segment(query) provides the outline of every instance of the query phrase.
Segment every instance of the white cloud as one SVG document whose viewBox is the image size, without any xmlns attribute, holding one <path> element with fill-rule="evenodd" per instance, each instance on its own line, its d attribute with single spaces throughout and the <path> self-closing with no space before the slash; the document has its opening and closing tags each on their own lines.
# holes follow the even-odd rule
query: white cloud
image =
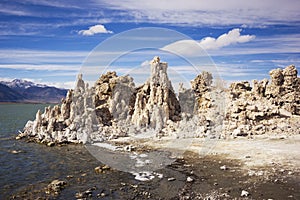
<svg viewBox="0 0 300 200">
<path fill-rule="evenodd" d="M 254 39 L 256 37 L 253 35 L 240 35 L 241 29 L 233 29 L 226 33 L 223 34 L 217 38 L 209 37 L 204 38 L 198 42 L 194 40 L 180 40 L 165 46 L 161 49 L 167 51 L 179 53 L 177 54 L 182 55 L 193 55 L 202 56 L 200 55 L 201 53 L 203 57 L 207 55 L 202 49 L 207 50 L 215 50 L 228 46 L 239 43 L 245 43 L 250 41 Z"/>
<path fill-rule="evenodd" d="M 194 0 L 184 1 L 180 0 L 166 1 L 157 0 L 147 1 L 125 0 L 117 0 L 113 1 L 109 0 L 103 0 L 101 1 L 94 1 L 99 5 L 112 9 L 121 11 L 124 15 L 123 20 L 142 22 L 161 23 L 168 23 L 180 25 L 191 25 L 195 26 L 202 25 L 240 25 L 244 24 L 253 26 L 254 25 L 262 26 L 263 25 L 278 24 L 289 23 L 287 24 L 299 23 L 300 14 L 299 12 L 300 0 L 276 0 L 276 4 L 273 0 L 254 0 L 250 1 L 230 0 L 225 1 L 221 0 L 212 0 L 208 1 L 202 0 Z"/>
<path fill-rule="evenodd" d="M 6 82 L 10 82 L 10 81 L 14 80 L 14 78 L 0 77 L 0 81 Z"/>
<path fill-rule="evenodd" d="M 3 14 L 8 15 L 23 16 L 29 16 L 32 14 L 26 11 L 16 10 L 8 8 L 2 8 L 4 7 L 0 8 L 0 13 Z"/>
<path fill-rule="evenodd" d="M 206 50 L 217 49 L 231 45 L 239 43 L 245 43 L 255 39 L 255 36 L 253 35 L 242 35 L 240 34 L 242 30 L 243 29 L 233 29 L 227 33 L 222 34 L 222 35 L 217 38 L 209 37 L 207 37 L 203 39 L 199 42 L 200 46 Z"/>
<path fill-rule="evenodd" d="M 39 5 L 52 7 L 61 8 L 74 8 L 79 9 L 82 8 L 78 5 L 73 4 L 75 3 L 69 1 L 65 2 L 60 0 L 56 1 L 58 0 L 47 1 L 49 0 L 22 0 L 22 2 L 26 4 L 26 3 L 28 4 Z"/>
<path fill-rule="evenodd" d="M 53 86 L 58 88 L 73 89 L 75 88 L 75 79 L 74 81 L 62 82 L 50 82 L 36 81 L 35 83 L 48 85 L 49 86 Z"/>
<path fill-rule="evenodd" d="M 75 78 L 74 81 L 60 82 L 51 82 L 43 81 L 42 79 L 36 78 L 38 79 L 30 78 L 20 78 L 23 80 L 29 81 L 34 83 L 44 85 L 57 87 L 58 88 L 73 89 L 75 85 Z M 0 77 L 0 81 L 9 82 L 13 81 L 15 79 L 21 79 L 19 78 L 14 78 Z"/>
<path fill-rule="evenodd" d="M 108 30 L 103 26 L 105 25 L 97 24 L 99 25 L 95 25 L 88 28 L 90 29 L 86 30 L 80 30 L 78 33 L 78 34 L 86 36 L 91 36 L 96 34 L 105 33 L 113 33 L 113 31 Z"/>
<path fill-rule="evenodd" d="M 68 71 L 75 72 L 79 71 L 80 67 L 81 66 L 62 65 L 48 64 L 44 65 L 28 64 L 0 64 L 0 69 L 9 69 L 26 70 L 34 70 L 45 71 L 49 72 L 50 71 Z"/>
<path fill-rule="evenodd" d="M 64 65 L 76 66 L 80 65 L 89 53 L 88 51 L 46 51 L 30 50 L 8 49 L 1 49 L 0 52 L 0 56 L 2 63 L 2 64 L 9 65 L 14 64 L 19 65 L 17 64 L 39 65 L 43 65 L 46 64 L 44 63 L 57 65 L 57 63 Z"/>
</svg>

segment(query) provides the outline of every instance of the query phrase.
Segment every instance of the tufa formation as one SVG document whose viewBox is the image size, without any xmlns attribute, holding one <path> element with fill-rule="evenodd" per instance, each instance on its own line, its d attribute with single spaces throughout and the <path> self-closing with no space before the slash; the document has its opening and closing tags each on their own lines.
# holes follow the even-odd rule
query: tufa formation
<svg viewBox="0 0 300 200">
<path fill-rule="evenodd" d="M 252 85 L 248 82 L 242 82 L 232 83 L 228 90 L 214 84 L 212 74 L 208 72 L 203 72 L 192 81 L 190 89 L 183 88 L 182 83 L 179 87 L 178 97 L 177 97 L 167 74 L 168 64 L 160 61 L 160 57 L 155 57 L 151 62 L 151 73 L 149 78 L 143 85 L 136 87 L 131 76 L 117 76 L 116 72 L 108 72 L 99 78 L 91 88 L 84 81 L 79 74 L 74 91 L 70 89 L 60 105 L 45 108 L 43 113 L 39 110 L 34 121 L 28 121 L 24 128 L 23 132 L 18 135 L 17 139 L 25 137 L 36 142 L 45 143 L 50 146 L 59 143 L 86 143 L 99 142 L 120 137 L 131 136 L 145 132 L 150 134 L 154 133 L 154 137 L 173 136 L 177 138 L 193 138 L 197 137 L 222 138 L 245 136 L 251 136 L 263 134 L 270 135 L 283 134 L 300 134 L 300 79 L 297 75 L 297 69 L 292 65 L 284 69 L 275 69 L 270 71 L 271 81 L 265 79 L 261 81 L 254 80 Z"/>
</svg>

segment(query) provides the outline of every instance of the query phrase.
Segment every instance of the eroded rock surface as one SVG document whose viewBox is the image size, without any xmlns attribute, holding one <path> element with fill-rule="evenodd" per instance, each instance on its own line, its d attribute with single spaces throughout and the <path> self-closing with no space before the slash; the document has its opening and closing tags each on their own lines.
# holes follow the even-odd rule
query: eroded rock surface
<svg viewBox="0 0 300 200">
<path fill-rule="evenodd" d="M 229 103 L 226 109 L 226 117 L 224 121 L 224 134 L 231 134 L 234 136 L 265 134 L 265 133 L 272 134 L 280 133 L 289 134 L 300 134 L 300 124 L 299 122 L 300 118 L 300 79 L 297 75 L 297 70 L 295 66 L 291 65 L 282 70 L 283 69 L 275 69 L 270 71 L 271 80 L 270 84 L 266 79 L 259 82 L 255 80 L 253 82 L 253 87 L 251 87 L 249 82 L 231 83 L 230 90 L 228 95 Z"/>
<path fill-rule="evenodd" d="M 149 80 L 143 85 L 137 88 L 135 104 L 132 117 L 132 122 L 140 127 L 145 127 L 149 126 L 157 131 L 161 131 L 166 125 L 168 120 L 176 121 L 180 121 L 180 114 L 181 110 L 179 102 L 176 97 L 175 93 L 172 86 L 167 74 L 167 63 L 161 63 L 159 57 L 155 57 L 151 64 L 151 75 Z"/>
<path fill-rule="evenodd" d="M 284 69 L 277 69 L 270 71 L 271 80 L 253 81 L 252 86 L 248 81 L 232 83 L 228 90 L 214 84 L 212 74 L 208 72 L 201 72 L 191 83 L 191 88 L 187 89 L 180 85 L 177 98 L 167 73 L 168 64 L 160 61 L 159 57 L 155 57 L 151 63 L 151 73 L 149 78 L 143 85 L 136 87 L 131 76 L 119 76 L 114 72 L 108 72 L 99 78 L 91 88 L 84 81 L 82 75 L 78 75 L 76 86 L 73 90 L 69 90 L 66 96 L 59 105 L 45 108 L 44 112 L 37 111 L 35 121 L 28 121 L 22 133 L 18 134 L 18 138 L 26 137 L 37 142 L 45 143 L 51 146 L 56 143 L 81 143 L 101 141 L 127 136 L 149 130 L 156 132 L 159 137 L 174 134 L 177 138 L 184 137 L 199 137 L 220 138 L 266 134 L 284 133 L 289 134 L 300 134 L 300 79 L 297 75 L 297 68 L 292 65 Z"/>
</svg>

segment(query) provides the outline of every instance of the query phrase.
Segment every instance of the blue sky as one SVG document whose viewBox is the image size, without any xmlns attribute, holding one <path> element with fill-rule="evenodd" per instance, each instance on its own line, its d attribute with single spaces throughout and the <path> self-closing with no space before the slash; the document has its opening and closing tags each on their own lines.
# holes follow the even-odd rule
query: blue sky
<svg viewBox="0 0 300 200">
<path fill-rule="evenodd" d="M 157 53 L 161 55 L 162 60 L 169 62 L 170 68 L 176 74 L 190 74 L 189 78 L 195 75 L 195 71 L 186 63 L 181 60 L 171 56 L 166 51 L 174 51 L 184 57 L 199 57 L 198 50 L 189 46 L 192 40 L 204 49 L 202 54 L 211 57 L 221 78 L 229 81 L 259 79 L 268 78 L 268 71 L 273 68 L 284 67 L 293 63 L 299 70 L 300 62 L 300 0 L 256 0 L 250 1 L 230 0 L 226 1 L 218 0 L 205 1 L 201 0 L 179 1 L 153 0 L 143 1 L 125 0 L 121 1 L 98 0 L 82 1 L 54 0 L 50 1 L 44 0 L 1 0 L 0 8 L 0 80 L 10 80 L 16 78 L 21 78 L 60 87 L 72 87 L 77 73 L 86 69 L 92 50 L 94 54 L 100 47 L 102 54 L 98 65 L 105 56 L 122 46 L 126 47 L 136 43 L 143 45 L 147 41 L 155 43 L 155 49 L 127 54 L 112 62 L 110 68 L 126 73 L 141 74 L 137 71 L 144 71 L 145 64 Z M 165 38 L 163 34 L 152 34 L 136 35 L 135 41 L 119 40 L 106 48 L 100 43 L 108 39 L 117 37 L 125 31 L 143 27 L 157 27 L 170 29 L 186 35 L 181 38 L 176 36 Z M 103 68 L 99 68 L 94 74 L 102 73 Z"/>
</svg>

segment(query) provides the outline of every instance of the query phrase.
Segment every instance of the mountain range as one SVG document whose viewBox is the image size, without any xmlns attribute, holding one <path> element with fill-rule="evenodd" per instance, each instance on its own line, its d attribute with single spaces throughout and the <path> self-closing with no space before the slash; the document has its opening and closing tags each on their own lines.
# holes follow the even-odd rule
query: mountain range
<svg viewBox="0 0 300 200">
<path fill-rule="evenodd" d="M 63 89 L 45 85 L 39 84 L 34 83 L 30 81 L 18 79 L 15 79 L 11 81 L 0 81 L 0 102 L 17 102 L 40 103 L 57 103 L 61 101 L 61 99 L 65 97 L 67 92 L 67 89 Z"/>
</svg>

